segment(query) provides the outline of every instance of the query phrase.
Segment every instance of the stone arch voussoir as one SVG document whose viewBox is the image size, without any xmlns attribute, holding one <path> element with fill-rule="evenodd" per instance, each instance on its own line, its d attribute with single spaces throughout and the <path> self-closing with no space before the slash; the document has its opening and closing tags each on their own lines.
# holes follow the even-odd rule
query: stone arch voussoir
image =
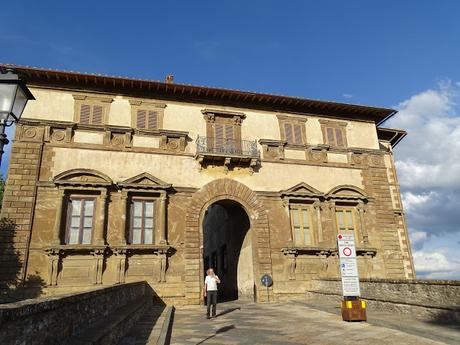
<svg viewBox="0 0 460 345">
<path fill-rule="evenodd" d="M 256 286 L 260 286 L 258 276 L 265 274 L 271 274 L 271 258 L 269 246 L 268 215 L 265 205 L 251 189 L 245 185 L 237 181 L 225 178 L 215 180 L 205 185 L 201 189 L 194 193 L 190 199 L 186 214 L 185 245 L 185 272 L 187 288 L 186 289 L 186 302 L 190 304 L 196 304 L 200 303 L 201 269 L 197 267 L 196 260 L 187 259 L 194 257 L 201 257 L 200 248 L 203 239 L 201 223 L 205 209 L 214 202 L 227 199 L 238 202 L 247 212 L 255 237 L 253 254 L 255 279 Z M 259 243 L 263 243 L 268 244 L 268 248 L 259 248 Z"/>
</svg>

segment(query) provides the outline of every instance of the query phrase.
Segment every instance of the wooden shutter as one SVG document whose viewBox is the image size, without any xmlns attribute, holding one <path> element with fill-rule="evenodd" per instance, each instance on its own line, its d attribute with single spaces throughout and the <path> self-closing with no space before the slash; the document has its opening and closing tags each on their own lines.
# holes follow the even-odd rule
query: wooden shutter
<svg viewBox="0 0 460 345">
<path fill-rule="evenodd" d="M 225 125 L 224 124 L 225 136 L 225 152 L 230 153 L 235 153 L 236 150 L 234 136 L 234 126 L 229 124 Z"/>
<path fill-rule="evenodd" d="M 233 125 L 225 125 L 225 139 L 228 141 L 233 141 L 234 139 L 234 129 Z"/>
<path fill-rule="evenodd" d="M 289 143 L 293 143 L 293 136 L 292 125 L 289 123 L 284 123 L 285 140 Z"/>
<path fill-rule="evenodd" d="M 302 135 L 302 130 L 301 125 L 297 124 L 295 124 L 294 126 L 293 124 L 294 134 L 294 143 L 297 144 L 303 144 Z"/>
<path fill-rule="evenodd" d="M 97 125 L 98 125 L 102 124 L 103 120 L 103 107 L 99 105 L 94 105 L 93 108 L 93 114 L 91 123 Z"/>
<path fill-rule="evenodd" d="M 328 127 L 326 129 L 326 133 L 327 139 L 326 137 L 327 143 L 328 144 L 334 146 L 336 145 L 335 138 L 334 128 Z"/>
<path fill-rule="evenodd" d="M 222 124 L 216 123 L 214 125 L 214 134 L 215 148 L 219 150 L 220 149 L 222 149 L 224 140 L 224 127 Z"/>
<path fill-rule="evenodd" d="M 148 124 L 147 124 L 148 129 L 158 129 L 158 113 L 155 111 L 149 111 L 148 114 Z"/>
<path fill-rule="evenodd" d="M 80 123 L 83 124 L 89 124 L 90 122 L 91 106 L 87 104 L 81 104 L 80 113 Z"/>
<path fill-rule="evenodd" d="M 343 147 L 345 146 L 343 138 L 343 135 L 342 128 L 335 128 L 335 133 L 336 143 L 338 147 Z"/>
<path fill-rule="evenodd" d="M 140 129 L 145 129 L 146 127 L 146 120 L 147 112 L 144 110 L 139 110 L 137 111 L 136 120 L 136 127 Z"/>
</svg>

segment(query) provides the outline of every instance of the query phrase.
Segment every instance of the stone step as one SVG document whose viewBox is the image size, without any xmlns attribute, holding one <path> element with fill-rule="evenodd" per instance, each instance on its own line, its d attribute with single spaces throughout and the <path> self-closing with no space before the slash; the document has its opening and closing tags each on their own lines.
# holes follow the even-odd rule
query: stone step
<svg viewBox="0 0 460 345">
<path fill-rule="evenodd" d="M 112 344 L 117 343 L 142 316 L 147 310 L 151 309 L 152 304 L 152 300 L 151 296 L 147 296 L 127 305 L 122 306 L 106 317 L 95 323 L 70 339 L 67 343 L 71 345 L 81 345 Z"/>
</svg>

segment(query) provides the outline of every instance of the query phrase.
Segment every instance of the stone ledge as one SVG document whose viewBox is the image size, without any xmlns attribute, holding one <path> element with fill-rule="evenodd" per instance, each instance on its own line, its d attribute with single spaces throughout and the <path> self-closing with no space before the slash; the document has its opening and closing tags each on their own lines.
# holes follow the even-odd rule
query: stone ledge
<svg viewBox="0 0 460 345">
<path fill-rule="evenodd" d="M 64 307 L 70 304 L 80 304 L 84 301 L 94 298 L 98 296 L 107 294 L 114 291 L 141 286 L 145 287 L 146 282 L 135 282 L 99 288 L 77 293 L 70 293 L 57 296 L 32 299 L 0 305 L 0 325 L 6 322 L 11 322 L 37 313 L 41 313 Z"/>
</svg>

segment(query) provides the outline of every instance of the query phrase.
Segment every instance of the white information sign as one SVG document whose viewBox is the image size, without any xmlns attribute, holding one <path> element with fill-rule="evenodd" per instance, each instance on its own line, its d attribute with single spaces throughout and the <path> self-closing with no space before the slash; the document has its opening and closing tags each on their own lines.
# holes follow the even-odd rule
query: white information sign
<svg viewBox="0 0 460 345">
<path fill-rule="evenodd" d="M 358 277 L 342 277 L 342 282 L 343 296 L 356 296 L 354 297 L 360 296 L 359 279 Z"/>
<path fill-rule="evenodd" d="M 340 261 L 340 266 L 341 276 L 344 277 L 356 277 L 358 276 L 357 263 L 356 258 L 341 258 Z"/>
<path fill-rule="evenodd" d="M 339 234 L 337 237 L 338 244 L 338 248 L 340 263 L 340 269 L 342 280 L 342 284 L 343 296 L 352 296 L 359 297 L 360 295 L 359 278 L 357 264 L 355 243 L 353 234 Z"/>
</svg>

